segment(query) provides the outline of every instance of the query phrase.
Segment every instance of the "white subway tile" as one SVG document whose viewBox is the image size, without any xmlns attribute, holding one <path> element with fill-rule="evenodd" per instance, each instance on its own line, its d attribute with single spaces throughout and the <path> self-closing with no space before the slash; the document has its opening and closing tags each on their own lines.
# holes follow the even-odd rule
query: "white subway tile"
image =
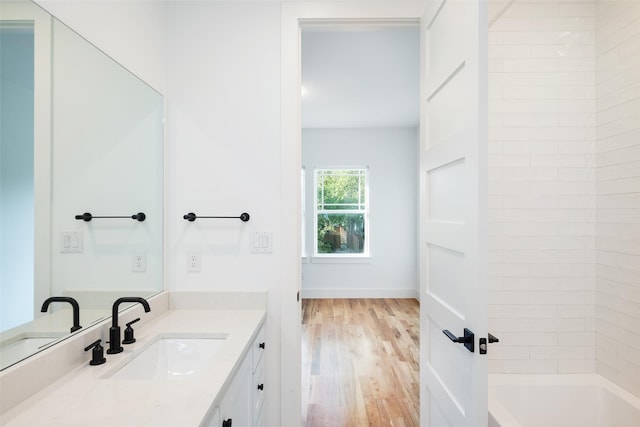
<svg viewBox="0 0 640 427">
<path fill-rule="evenodd" d="M 507 374 L 549 374 L 558 372 L 557 361 L 553 360 L 511 360 L 507 361 L 503 361 L 503 372 Z"/>
<path fill-rule="evenodd" d="M 583 16 L 594 17 L 594 19 L 596 15 L 595 4 L 597 3 L 590 1 L 584 1 L 586 2 L 574 3 L 558 3 L 558 15 L 561 16 L 574 17 Z"/>
<path fill-rule="evenodd" d="M 503 168 L 503 179 L 506 181 L 554 181 L 554 182 L 558 180 L 558 169 L 553 167 L 530 168 L 526 167 L 518 167 L 514 168 Z"/>
<path fill-rule="evenodd" d="M 498 358 L 502 360 L 526 360 L 530 359 L 530 348 L 527 346 L 492 346 L 490 351 L 494 353 L 494 357 Z"/>
<path fill-rule="evenodd" d="M 595 364 L 595 360 L 558 360 L 558 372 L 562 374 L 575 374 L 590 373 L 594 373 L 596 369 Z"/>
<path fill-rule="evenodd" d="M 489 327 L 489 330 L 496 331 L 496 335 L 500 330 L 500 333 L 509 332 L 526 332 L 530 331 L 530 320 L 526 319 L 489 319 L 488 323 Z"/>
<path fill-rule="evenodd" d="M 582 168 L 579 167 L 575 168 L 558 168 L 558 181 L 594 181 L 596 178 L 596 170 L 593 168 Z"/>
<path fill-rule="evenodd" d="M 539 18 L 546 18 L 559 16 L 559 8 L 558 4 L 552 2 L 550 3 L 544 3 L 522 2 L 523 3 L 515 2 L 505 11 L 504 16 L 509 17 Z M 575 16 L 581 16 L 580 14 Z M 566 14 L 562 16 L 567 16 Z"/>
<path fill-rule="evenodd" d="M 568 209 L 533 209 L 530 216 L 532 222 L 580 222 L 584 223 L 586 221 L 585 210 L 583 209 Z"/>
<path fill-rule="evenodd" d="M 504 235 L 509 236 L 554 236 L 558 234 L 558 228 L 557 224 L 549 223 L 505 223 L 503 229 Z"/>
<path fill-rule="evenodd" d="M 595 41 L 595 31 L 559 31 L 557 34 L 557 39 L 560 43 L 567 44 L 588 44 L 592 45 Z"/>
<path fill-rule="evenodd" d="M 573 346 L 580 345 L 584 346 L 595 345 L 595 334 L 591 332 L 559 332 L 558 335 L 558 340 L 560 345 L 564 345 Z M 568 320 L 562 320 L 566 322 Z"/>
<path fill-rule="evenodd" d="M 531 241 L 531 247 L 535 249 L 552 249 L 562 251 L 589 249 L 593 246 L 594 238 L 589 236 L 582 236 L 566 235 L 564 236 L 555 236 L 533 237 Z"/>
<path fill-rule="evenodd" d="M 552 291 L 558 289 L 557 279 L 553 278 L 517 277 L 505 278 L 503 285 L 505 290 L 522 291 Z"/>
<path fill-rule="evenodd" d="M 489 105 L 488 109 L 490 113 L 514 113 L 527 112 L 531 111 L 531 100 L 518 100 L 511 99 L 509 100 L 493 100 Z"/>
<path fill-rule="evenodd" d="M 557 315 L 557 307 L 554 305 L 538 305 L 516 306 L 511 306 L 505 305 L 503 308 L 503 317 L 506 319 L 546 319 L 555 318 Z"/>
<path fill-rule="evenodd" d="M 595 280 L 592 278 L 558 278 L 558 290 L 567 291 L 573 290 L 586 291 L 593 291 L 595 287 Z"/>
<path fill-rule="evenodd" d="M 528 82 L 533 86 L 565 85 L 571 86 L 574 85 L 576 86 L 595 85 L 595 73 L 591 72 L 579 72 L 557 71 L 559 72 L 536 73 L 531 75 Z"/>
<path fill-rule="evenodd" d="M 528 249 L 532 247 L 531 242 L 531 237 L 523 236 L 516 236 L 518 237 L 501 235 L 499 236 L 492 236 L 489 240 L 489 248 L 492 249 L 498 248 L 503 250 L 518 249 Z"/>
<path fill-rule="evenodd" d="M 595 67 L 595 63 L 594 58 L 563 58 L 558 61 L 558 71 L 569 71 L 571 72 L 576 71 L 589 72 L 593 72 Z"/>
<path fill-rule="evenodd" d="M 502 114 L 502 126 L 507 127 L 547 127 L 558 126 L 558 115 L 553 113 L 522 113 L 518 114 Z"/>
<path fill-rule="evenodd" d="M 567 305 L 561 304 L 557 306 L 558 314 L 558 318 L 563 319 L 568 318 L 572 319 L 578 318 L 589 319 L 593 319 L 595 316 L 595 310 L 594 305 Z"/>
<path fill-rule="evenodd" d="M 568 154 L 532 154 L 530 157 L 530 165 L 534 167 L 584 167 L 588 165 L 588 159 L 586 155 Z"/>
<path fill-rule="evenodd" d="M 529 304 L 529 294 L 515 291 L 493 291 L 489 293 L 489 303 L 497 305 L 525 305 Z M 524 330 L 529 330 L 528 322 Z M 511 330 L 501 327 L 500 330 Z"/>
<path fill-rule="evenodd" d="M 595 221 L 588 221 L 583 223 L 576 222 L 574 223 L 559 223 L 559 235 L 564 236 L 570 236 L 572 242 L 575 242 L 570 249 L 587 248 L 594 248 L 596 240 L 591 237 L 596 235 L 596 225 Z"/>
<path fill-rule="evenodd" d="M 521 72 L 525 73 L 548 72 L 554 72 L 559 71 L 559 61 L 555 58 L 526 58 L 522 59 L 504 59 L 503 64 L 503 70 L 506 72 Z M 580 72 L 584 70 L 576 70 Z M 566 70 L 560 70 L 561 72 Z"/>
<path fill-rule="evenodd" d="M 596 114 L 592 112 L 586 113 L 573 113 L 559 113 L 557 117 L 557 122 L 559 126 L 577 126 L 584 127 L 589 126 L 593 127 L 595 123 L 596 119 Z M 567 93 L 565 93 L 565 97 L 569 97 Z M 580 99 L 576 97 L 575 99 Z M 577 87 L 581 89 L 583 88 Z"/>
<path fill-rule="evenodd" d="M 502 43 L 506 45 L 534 45 L 532 44 L 542 45 L 557 44 L 559 40 L 558 33 L 555 31 L 507 31 L 501 32 L 502 36 Z M 580 38 L 580 35 L 575 37 Z"/>
<path fill-rule="evenodd" d="M 532 182 L 530 185 L 530 192 L 534 195 L 576 195 L 587 194 L 586 186 L 584 182 Z"/>
<path fill-rule="evenodd" d="M 527 154 L 552 154 L 558 152 L 558 145 L 557 141 L 549 140 L 544 141 L 540 140 L 534 141 L 504 141 L 503 148 L 503 152 L 506 154 L 518 154 L 522 155 Z"/>
<path fill-rule="evenodd" d="M 502 140 L 515 141 L 522 140 L 526 140 L 530 139 L 531 129 L 527 128 L 519 127 L 502 127 L 498 128 L 489 128 L 488 136 L 490 140 L 495 140 L 499 141 Z"/>
<path fill-rule="evenodd" d="M 501 73 L 489 73 L 488 80 L 489 87 L 505 87 L 505 90 L 512 86 L 526 86 L 530 85 L 531 80 L 529 74 L 519 73 L 507 73 L 503 72 Z"/>
<path fill-rule="evenodd" d="M 595 252 L 592 250 L 565 250 L 559 252 L 557 259 L 559 263 L 574 263 L 593 264 L 595 261 Z"/>
</svg>

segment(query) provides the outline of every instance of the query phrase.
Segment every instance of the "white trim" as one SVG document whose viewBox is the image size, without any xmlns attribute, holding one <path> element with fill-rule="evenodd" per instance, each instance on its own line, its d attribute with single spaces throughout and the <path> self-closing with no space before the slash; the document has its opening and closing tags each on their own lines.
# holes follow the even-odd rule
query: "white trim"
<svg viewBox="0 0 640 427">
<path fill-rule="evenodd" d="M 419 300 L 419 293 L 417 288 L 401 289 L 348 289 L 341 288 L 337 289 L 303 289 L 301 293 L 301 298 L 305 299 L 310 298 L 318 299 L 337 298 L 411 298 Z"/>
<path fill-rule="evenodd" d="M 333 255 L 320 255 L 314 256 L 310 258 L 310 262 L 314 264 L 371 264 L 371 256 L 362 256 L 355 254 L 351 256 Z"/>
</svg>

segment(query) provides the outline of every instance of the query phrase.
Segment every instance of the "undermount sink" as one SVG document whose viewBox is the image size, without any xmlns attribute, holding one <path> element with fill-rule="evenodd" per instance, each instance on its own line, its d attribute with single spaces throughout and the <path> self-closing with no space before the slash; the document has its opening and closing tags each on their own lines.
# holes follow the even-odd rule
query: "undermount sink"
<svg viewBox="0 0 640 427">
<path fill-rule="evenodd" d="M 159 380 L 189 378 L 198 374 L 205 368 L 224 342 L 226 336 L 216 337 L 160 337 L 148 346 L 132 356 L 131 360 L 111 375 L 109 379 L 144 380 Z"/>
<path fill-rule="evenodd" d="M 24 332 L 0 343 L 0 364 L 3 368 L 11 365 L 40 350 L 44 348 L 65 335 L 63 332 Z"/>
</svg>

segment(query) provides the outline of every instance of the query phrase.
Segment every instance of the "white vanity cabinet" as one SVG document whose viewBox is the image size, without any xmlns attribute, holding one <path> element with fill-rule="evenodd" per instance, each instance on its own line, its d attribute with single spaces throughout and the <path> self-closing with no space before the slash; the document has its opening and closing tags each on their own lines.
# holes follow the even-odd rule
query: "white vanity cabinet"
<svg viewBox="0 0 640 427">
<path fill-rule="evenodd" d="M 221 402 L 219 407 L 220 419 L 220 423 L 217 427 L 234 427 L 251 426 L 252 422 L 251 418 L 252 412 L 252 402 L 249 386 L 251 382 L 251 360 L 250 353 L 244 357 L 239 368 L 230 385 L 227 389 Z"/>
<path fill-rule="evenodd" d="M 265 386 L 264 381 L 264 354 L 266 345 L 264 338 L 264 326 L 262 326 L 252 343 L 250 348 L 243 357 L 242 361 L 231 382 L 224 392 L 224 396 L 213 413 L 202 425 L 208 427 L 263 427 L 263 407 Z"/>
<path fill-rule="evenodd" d="M 262 326 L 253 344 L 252 357 L 252 401 L 253 427 L 263 427 L 263 409 L 265 388 L 264 375 L 264 352 L 266 351 L 266 347 L 264 326 Z"/>
</svg>

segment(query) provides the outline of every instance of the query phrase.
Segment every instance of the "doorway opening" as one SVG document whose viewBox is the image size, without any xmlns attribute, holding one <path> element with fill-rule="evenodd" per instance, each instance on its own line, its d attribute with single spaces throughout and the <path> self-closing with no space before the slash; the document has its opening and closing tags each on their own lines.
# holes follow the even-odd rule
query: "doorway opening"
<svg viewBox="0 0 640 427">
<path fill-rule="evenodd" d="M 384 425 L 402 420 L 407 425 L 418 425 L 419 411 L 419 284 L 417 248 L 418 224 L 419 83 L 420 31 L 417 21 L 385 22 L 362 23 L 314 23 L 302 25 L 301 47 L 302 219 L 302 306 L 303 310 L 302 389 L 302 416 L 304 425 L 330 421 L 340 426 L 360 422 Z M 345 209 L 351 208 L 347 181 L 336 180 L 334 189 L 324 180 L 321 188 L 315 172 L 354 170 L 367 170 L 366 202 L 371 204 L 364 215 L 365 233 L 351 233 Z M 381 355 L 386 344 L 396 361 L 385 364 L 390 358 Z M 329 192 L 346 200 L 326 200 Z M 369 250 L 354 254 L 353 246 L 365 247 Z M 380 348 L 367 334 L 384 341 Z M 407 340 L 400 351 L 396 338 Z M 336 209 L 336 213 L 326 212 L 329 205 Z M 376 405 L 375 400 L 388 402 L 383 406 Z M 401 376 L 395 368 L 403 365 Z M 338 223 L 345 216 L 345 224 Z"/>
</svg>

